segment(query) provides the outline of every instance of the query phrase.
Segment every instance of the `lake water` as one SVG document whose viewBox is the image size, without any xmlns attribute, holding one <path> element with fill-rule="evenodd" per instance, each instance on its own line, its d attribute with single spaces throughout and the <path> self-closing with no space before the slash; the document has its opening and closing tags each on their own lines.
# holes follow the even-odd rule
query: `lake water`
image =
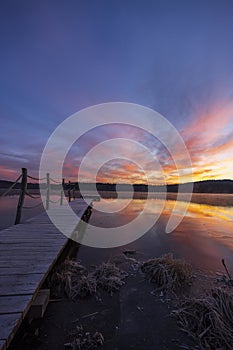
<svg viewBox="0 0 233 350">
<path fill-rule="evenodd" d="M 18 201 L 19 196 L 17 195 L 13 195 L 11 196 L 7 196 L 0 198 L 0 230 L 9 227 L 13 225 L 15 220 Z M 22 223 L 31 218 L 41 213 L 45 210 L 44 209 L 41 199 L 33 199 L 29 197 L 26 197 L 25 200 L 24 204 L 24 208 L 22 210 L 22 214 L 21 221 Z M 50 199 L 54 200 L 59 200 L 58 196 L 54 196 Z"/>
<path fill-rule="evenodd" d="M 183 258 L 188 261 L 196 268 L 207 273 L 215 276 L 216 272 L 225 273 L 221 261 L 224 258 L 230 271 L 233 273 L 233 206 L 215 206 L 206 204 L 190 203 L 185 216 L 182 221 L 173 232 L 166 234 L 165 228 L 175 204 L 175 200 L 167 200 L 161 215 L 154 225 L 141 237 L 130 243 L 122 247 L 110 248 L 102 248 L 88 247 L 84 245 L 80 246 L 77 257 L 85 264 L 97 264 L 101 261 L 110 259 L 114 256 L 121 254 L 125 250 L 134 250 L 138 252 L 142 259 L 156 257 L 169 252 L 173 253 L 176 257 Z M 94 203 L 94 209 L 90 219 L 90 224 L 94 226 L 87 225 L 85 235 L 96 235 L 96 227 L 103 227 L 108 228 L 115 227 L 126 224 L 133 221 L 142 211 L 145 205 L 145 200 L 135 199 L 122 210 L 115 214 L 107 213 L 103 214 L 102 211 L 111 206 L 116 210 L 127 204 L 127 199 L 116 200 L 106 199 Z M 146 208 L 146 213 L 141 219 L 146 221 L 153 216 L 160 210 L 159 199 L 149 199 L 150 206 Z M 177 202 L 176 215 L 182 217 L 184 208 L 187 204 L 183 201 Z M 204 194 L 197 199 L 207 202 L 208 196 Z M 124 234 L 129 235 L 127 227 Z M 210 196 L 211 204 L 214 197 Z M 131 230 L 137 229 L 137 224 Z M 223 201 L 223 194 L 219 197 Z"/>
<path fill-rule="evenodd" d="M 81 246 L 77 257 L 88 263 L 88 259 L 93 262 L 107 258 L 122 251 L 122 249 L 135 249 L 142 252 L 147 257 L 157 256 L 168 252 L 172 252 L 179 257 L 183 257 L 198 267 L 208 270 L 218 271 L 222 271 L 221 258 L 226 259 L 230 270 L 233 271 L 233 207 L 225 205 L 229 200 L 229 196 L 219 195 L 214 196 L 219 203 L 223 202 L 225 206 L 208 205 L 208 194 L 198 195 L 198 202 L 203 200 L 206 204 L 194 203 L 190 203 L 185 216 L 180 225 L 170 234 L 165 234 L 165 227 L 175 203 L 175 200 L 167 200 L 158 221 L 155 224 L 146 234 L 123 248 L 100 249 Z M 96 234 L 95 226 L 100 227 L 113 227 L 122 226 L 135 219 L 142 211 L 145 206 L 146 201 L 142 199 L 133 199 L 129 204 L 127 199 L 102 199 L 98 202 L 94 202 L 94 206 L 90 221 L 93 227 L 87 226 L 87 234 Z M 18 195 L 0 198 L 0 230 L 13 225 L 15 219 Z M 44 210 L 41 200 L 35 200 L 30 198 L 26 198 L 22 215 L 22 222 L 40 213 Z M 160 199 L 149 199 L 149 205 L 146 210 L 143 220 L 155 215 L 160 209 Z M 182 216 L 186 203 L 182 201 L 176 203 L 176 216 Z M 125 206 L 125 208 L 116 213 L 102 213 L 112 208 L 116 211 Z M 52 201 L 59 200 L 59 197 L 53 197 Z M 213 196 L 210 196 L 210 202 L 213 203 Z M 36 206 L 35 208 L 29 209 L 27 207 Z"/>
<path fill-rule="evenodd" d="M 228 221 L 233 221 L 233 206 L 229 205 L 233 200 L 233 196 L 229 195 L 195 194 L 195 200 L 199 202 L 203 202 L 206 204 L 196 203 L 190 203 L 186 215 L 187 217 L 200 218 L 212 217 Z M 0 198 L 0 230 L 8 227 L 14 225 L 18 200 L 18 195 L 13 195 Z M 21 222 L 24 222 L 28 219 L 41 213 L 44 209 L 44 208 L 40 199 L 37 200 L 26 197 L 25 199 L 24 208 L 22 211 L 22 218 Z M 142 211 L 145 204 L 145 200 L 133 199 L 130 205 L 126 206 L 125 210 L 118 214 L 119 221 L 123 220 L 127 222 L 127 216 L 130 217 L 138 215 Z M 98 210 L 104 212 L 106 208 L 114 204 L 117 210 L 121 207 L 125 207 L 124 201 L 127 202 L 127 198 L 118 200 L 104 198 L 99 202 L 95 202 L 94 207 Z M 156 207 L 158 207 L 159 199 L 149 199 L 151 204 L 147 210 L 147 213 L 156 212 Z M 169 214 L 173 209 L 175 202 L 174 200 L 167 200 L 163 212 Z M 182 214 L 186 203 L 180 200 L 176 209 L 178 213 Z M 51 199 L 54 201 L 59 201 L 59 197 L 54 195 Z M 214 201 L 217 203 L 221 203 L 224 205 L 212 205 Z M 103 216 L 103 222 L 105 217 Z M 208 202 L 212 204 L 208 204 Z"/>
</svg>

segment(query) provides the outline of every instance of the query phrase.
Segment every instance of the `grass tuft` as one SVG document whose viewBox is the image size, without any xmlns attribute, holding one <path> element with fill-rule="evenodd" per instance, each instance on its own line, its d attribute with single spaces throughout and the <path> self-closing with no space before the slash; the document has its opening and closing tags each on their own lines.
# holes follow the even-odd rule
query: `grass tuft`
<svg viewBox="0 0 233 350">
<path fill-rule="evenodd" d="M 172 254 L 167 254 L 158 258 L 150 259 L 146 261 L 142 264 L 141 269 L 145 274 L 148 279 L 152 282 L 155 283 L 158 288 L 158 290 L 162 290 L 164 292 L 176 292 L 187 287 L 190 284 L 192 276 L 192 269 L 191 265 L 180 259 L 174 259 Z"/>
<path fill-rule="evenodd" d="M 219 288 L 213 288 L 211 292 L 202 298 L 189 299 L 182 304 L 180 309 L 174 311 L 173 313 L 177 318 L 181 329 L 197 341 L 201 349 L 220 349 L 231 350 L 233 345 L 233 294 L 226 290 Z"/>
</svg>

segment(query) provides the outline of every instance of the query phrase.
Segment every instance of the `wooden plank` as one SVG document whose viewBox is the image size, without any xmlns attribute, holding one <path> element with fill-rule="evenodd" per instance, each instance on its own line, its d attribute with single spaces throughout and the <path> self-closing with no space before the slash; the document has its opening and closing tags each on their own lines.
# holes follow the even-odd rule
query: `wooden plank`
<svg viewBox="0 0 233 350">
<path fill-rule="evenodd" d="M 44 257 L 47 257 L 54 256 L 54 254 L 57 254 L 59 249 L 63 246 L 63 244 L 59 244 L 61 245 L 53 246 L 53 245 L 45 247 L 38 247 L 35 245 L 34 249 L 31 247 L 25 248 L 27 247 L 25 247 L 21 249 L 13 249 L 5 250 L 1 252 L 1 257 L 8 256 L 9 256 L 9 250 L 14 258 L 14 256 L 20 257 L 26 255 L 27 257 L 29 256 L 33 257 L 33 256 L 37 257 L 39 255 L 43 254 Z"/>
<path fill-rule="evenodd" d="M 61 240 L 65 238 L 66 237 L 62 234 L 61 233 L 59 234 L 55 232 L 53 234 L 49 232 L 48 233 L 44 232 L 44 234 L 40 234 L 38 231 L 37 234 L 33 233 L 32 234 L 26 233 L 19 233 L 19 235 L 12 234 L 8 234 L 10 235 L 4 237 L 0 237 L 0 243 L 9 242 L 15 243 L 19 243 L 22 242 L 26 240 L 29 242 L 34 241 L 40 239 L 40 240 L 43 239 L 43 240 L 48 239 L 52 239 L 55 241 L 60 239 Z"/>
<path fill-rule="evenodd" d="M 23 316 L 25 315 L 28 310 L 28 306 L 32 300 L 33 295 L 31 293 L 30 295 L 14 296 L 0 296 L 0 314 L 20 313 L 23 311 Z"/>
<path fill-rule="evenodd" d="M 19 266 L 23 267 L 27 264 L 35 265 L 39 264 L 40 265 L 44 263 L 45 264 L 51 263 L 60 255 L 56 255 L 58 256 L 51 258 L 53 257 L 46 258 L 48 259 L 43 258 L 43 256 L 38 257 L 35 259 L 30 258 L 32 257 L 27 257 L 15 258 L 14 260 L 10 261 L 6 258 L 8 257 L 0 257 L 0 267 L 11 267 L 15 266 L 15 267 Z"/>
<path fill-rule="evenodd" d="M 0 340 L 4 340 L 9 344 L 18 328 L 22 320 L 22 314 L 20 313 L 17 313 L 13 314 L 4 314 L 0 315 Z"/>
<path fill-rule="evenodd" d="M 49 289 L 41 289 L 37 294 L 27 314 L 27 319 L 30 320 L 41 318 L 42 318 L 44 314 L 48 304 L 49 303 L 50 291 Z"/>
<path fill-rule="evenodd" d="M 40 243 L 40 242 L 45 245 L 46 244 L 52 243 L 56 244 L 65 243 L 63 242 L 67 241 L 67 237 L 65 235 L 63 236 L 57 237 L 55 234 L 55 237 L 48 237 L 50 236 L 44 237 L 32 237 L 27 239 L 27 237 L 21 237 L 21 241 L 20 242 L 14 239 L 14 237 L 10 238 L 11 241 L 9 243 L 9 238 L 4 241 L 2 240 L 0 243 L 0 248 L 2 249 L 6 248 L 2 245 L 5 244 L 13 244 L 32 243 L 30 244 Z"/>
<path fill-rule="evenodd" d="M 31 223 L 31 225 L 25 224 L 14 226 L 9 229 L 4 230 L 0 232 L 0 235 L 6 235 L 11 233 L 12 232 L 18 233 L 16 232 L 31 231 L 29 230 L 33 231 L 33 228 L 41 228 L 42 232 L 45 232 L 45 230 L 56 230 L 56 228 L 52 223 L 50 224 L 43 225 L 43 231 L 39 222 L 34 222 L 36 223 Z"/>
<path fill-rule="evenodd" d="M 50 262 L 46 264 L 34 265 L 25 264 L 22 266 L 17 265 L 9 267 L 0 267 L 0 275 L 9 275 L 16 274 L 20 275 L 25 274 L 31 274 L 33 273 L 42 274 L 46 272 L 50 266 Z"/>
<path fill-rule="evenodd" d="M 24 295 L 33 294 L 39 287 L 40 283 L 42 280 L 44 275 L 42 274 L 33 274 L 29 275 L 16 275 L 4 276 L 0 276 L 0 286 L 1 284 L 0 294 L 1 296 L 20 295 Z"/>
<path fill-rule="evenodd" d="M 5 350 L 6 348 L 6 341 L 2 340 L 0 340 L 0 350 Z"/>
<path fill-rule="evenodd" d="M 19 261 L 43 261 L 43 259 L 46 261 L 51 260 L 52 262 L 54 257 L 55 258 L 58 254 L 57 249 L 56 251 L 46 252 L 41 251 L 37 252 L 33 252 L 29 253 L 25 252 L 21 252 L 18 254 L 17 254 L 16 258 L 13 259 L 18 262 Z M 0 262 L 7 261 L 9 261 L 9 258 L 6 253 L 5 255 L 0 256 Z"/>
<path fill-rule="evenodd" d="M 1 252 L 8 249 L 11 251 L 19 251 L 23 249 L 27 250 L 31 249 L 31 250 L 36 248 L 36 250 L 43 250 L 43 249 L 47 250 L 51 249 L 52 246 L 53 250 L 55 248 L 59 249 L 62 245 L 64 242 L 64 240 L 63 240 L 59 242 L 49 241 L 43 241 L 39 240 L 37 243 L 37 245 L 35 242 L 15 243 L 9 243 L 9 242 L 2 244 L 0 244 L 0 250 L 2 250 Z"/>
</svg>

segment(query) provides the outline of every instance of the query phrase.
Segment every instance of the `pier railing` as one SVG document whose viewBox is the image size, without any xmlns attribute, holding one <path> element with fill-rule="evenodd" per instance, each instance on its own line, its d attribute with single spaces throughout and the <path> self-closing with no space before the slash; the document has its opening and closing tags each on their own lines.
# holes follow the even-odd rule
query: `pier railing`
<svg viewBox="0 0 233 350">
<path fill-rule="evenodd" d="M 29 192 L 28 187 L 28 179 L 36 181 L 45 181 L 46 191 L 46 196 L 45 205 L 47 211 L 51 203 L 56 203 L 60 202 L 60 205 L 63 205 L 64 197 L 65 193 L 64 192 L 67 188 L 68 200 L 70 202 L 72 198 L 75 199 L 75 191 L 76 187 L 75 184 L 69 181 L 68 186 L 65 182 L 65 179 L 62 179 L 62 183 L 56 180 L 51 178 L 49 173 L 46 174 L 46 177 L 42 178 L 37 178 L 32 176 L 28 174 L 27 168 L 22 168 L 21 174 L 15 181 L 0 197 L 4 197 L 10 193 L 21 180 L 19 196 L 17 207 L 17 210 L 15 220 L 15 225 L 20 223 L 23 209 L 32 209 L 42 205 L 42 202 L 36 204 L 32 206 L 24 206 L 25 196 L 27 196 L 33 199 L 41 199 L 41 195 L 37 196 Z M 51 199 L 51 185 L 61 186 L 60 197 L 56 202 Z"/>
</svg>

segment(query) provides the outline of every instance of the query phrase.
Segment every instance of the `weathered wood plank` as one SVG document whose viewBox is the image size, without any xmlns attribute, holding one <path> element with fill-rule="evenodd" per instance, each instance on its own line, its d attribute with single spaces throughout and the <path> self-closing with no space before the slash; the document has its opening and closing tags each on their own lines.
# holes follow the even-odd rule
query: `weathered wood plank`
<svg viewBox="0 0 233 350">
<path fill-rule="evenodd" d="M 32 295 L 12 296 L 0 296 L 0 314 L 20 313 L 24 312 L 23 313 L 24 316 L 28 310 L 28 306 L 29 304 L 32 300 L 33 295 L 31 294 Z"/>
<path fill-rule="evenodd" d="M 18 239 L 20 238 L 23 240 L 28 239 L 28 242 L 32 241 L 39 238 L 39 239 L 43 238 L 44 239 L 62 239 L 62 237 L 64 237 L 61 233 L 55 232 L 43 232 L 41 233 L 37 231 L 37 233 L 32 231 L 31 232 L 24 232 L 26 233 L 21 232 L 18 234 L 12 233 L 8 234 L 10 235 L 0 236 L 0 242 L 10 241 L 15 242 L 23 242 Z"/>
<path fill-rule="evenodd" d="M 20 259 L 15 259 L 11 261 L 8 260 L 7 257 L 1 259 L 0 257 L 0 267 L 11 267 L 15 266 L 15 267 L 19 266 L 23 267 L 27 264 L 35 265 L 40 264 L 40 265 L 44 263 L 45 264 L 50 264 L 58 257 L 54 257 L 54 259 L 50 258 L 45 260 L 43 257 L 42 257 L 35 259 L 25 257 Z"/>
<path fill-rule="evenodd" d="M 25 253 L 22 252 L 20 253 L 14 258 L 13 259 L 18 262 L 19 261 L 43 261 L 43 259 L 47 262 L 50 258 L 52 262 L 53 260 L 53 258 L 56 257 L 58 253 L 59 252 L 55 251 L 54 254 L 48 252 L 44 252 L 42 255 L 42 251 L 38 252 L 31 252 L 30 254 L 25 252 Z M 4 255 L 0 257 L 0 262 L 7 261 L 9 261 L 8 256 L 6 255 Z M 54 255 L 55 253 L 55 256 Z"/>
<path fill-rule="evenodd" d="M 6 348 L 6 341 L 2 340 L 0 340 L 0 350 L 5 350 Z"/>
<path fill-rule="evenodd" d="M 16 274 L 20 275 L 29 274 L 35 273 L 42 274 L 46 272 L 50 266 L 50 262 L 46 263 L 48 264 L 42 263 L 37 265 L 25 264 L 21 266 L 15 264 L 14 266 L 8 267 L 0 267 L 0 275 L 9 275 Z"/>
<path fill-rule="evenodd" d="M 23 249 L 28 250 L 32 249 L 41 250 L 45 249 L 46 250 L 50 250 L 52 246 L 53 249 L 56 248 L 58 249 L 64 244 L 65 240 L 58 242 L 50 240 L 51 241 L 43 241 L 39 240 L 37 243 L 37 245 L 35 242 L 15 243 L 12 242 L 12 243 L 7 242 L 2 244 L 0 244 L 0 249 L 2 254 L 3 250 L 9 249 L 12 251 L 22 251 Z"/>
<path fill-rule="evenodd" d="M 38 288 L 44 276 L 43 274 L 32 274 L 30 275 L 16 275 L 4 276 L 0 276 L 0 283 L 1 287 L 0 292 L 0 296 L 20 295 L 33 294 Z"/>
<path fill-rule="evenodd" d="M 4 314 L 0 315 L 0 340 L 6 340 L 8 344 L 11 340 L 12 340 L 13 336 L 18 328 L 19 325 L 22 320 L 22 315 L 21 313 L 18 313 L 14 314 Z"/>
<path fill-rule="evenodd" d="M 57 253 L 59 248 L 63 248 L 62 247 L 64 243 L 57 245 L 56 246 L 51 244 L 43 247 L 37 247 L 36 244 L 33 250 L 33 247 L 22 247 L 22 249 L 13 249 L 10 245 L 8 251 L 5 250 L 1 251 L 1 257 L 4 256 L 8 256 L 6 255 L 12 254 L 12 257 L 17 256 L 17 257 L 23 255 L 24 257 L 25 253 L 27 256 L 36 256 L 42 254 L 46 256 L 53 256 L 54 252 L 56 252 Z"/>
</svg>

